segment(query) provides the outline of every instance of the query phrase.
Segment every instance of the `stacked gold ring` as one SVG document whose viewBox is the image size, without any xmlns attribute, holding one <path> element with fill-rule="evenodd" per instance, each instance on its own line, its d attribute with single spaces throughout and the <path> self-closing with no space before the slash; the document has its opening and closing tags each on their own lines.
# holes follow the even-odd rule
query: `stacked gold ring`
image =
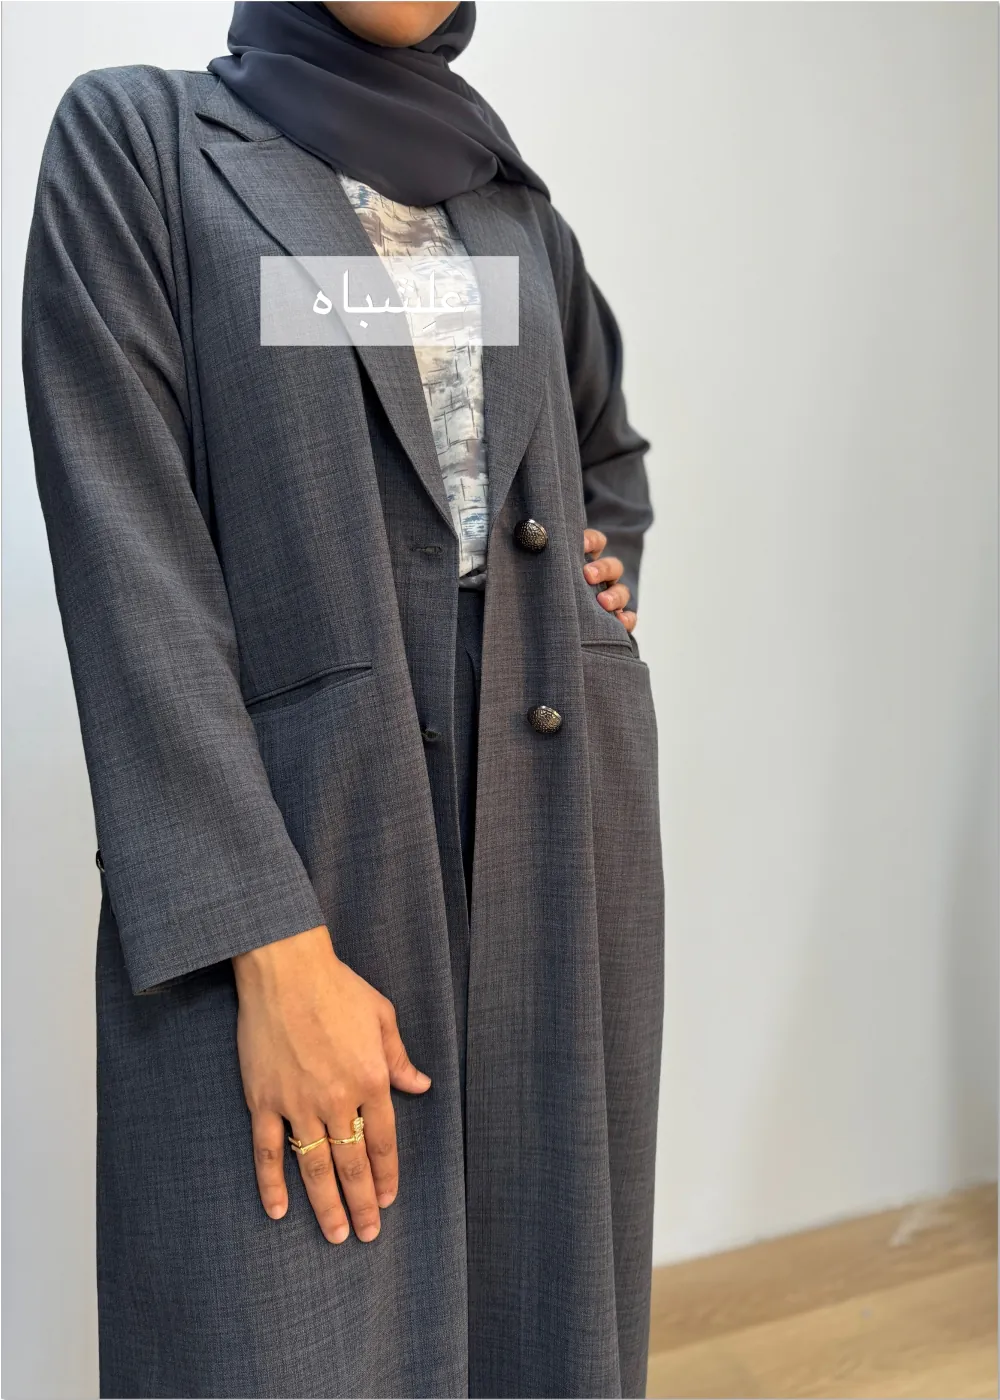
<svg viewBox="0 0 1000 1400">
<path fill-rule="evenodd" d="M 358 1144 L 364 1140 L 364 1121 L 363 1117 L 359 1115 L 352 1121 L 352 1136 L 341 1139 L 336 1139 L 329 1137 L 325 1140 L 334 1145 Z"/>
<path fill-rule="evenodd" d="M 299 1139 L 289 1135 L 288 1140 L 296 1152 L 300 1155 L 304 1155 L 324 1142 L 336 1145 L 356 1144 L 364 1141 L 364 1118 L 359 1115 L 352 1121 L 352 1135 L 346 1138 L 336 1139 L 325 1135 L 309 1143 L 304 1143 Z"/>
<path fill-rule="evenodd" d="M 300 1155 L 304 1155 L 311 1150 L 327 1140 L 325 1135 L 307 1144 L 303 1143 L 300 1139 L 295 1138 L 289 1135 L 288 1139 L 295 1151 Z"/>
</svg>

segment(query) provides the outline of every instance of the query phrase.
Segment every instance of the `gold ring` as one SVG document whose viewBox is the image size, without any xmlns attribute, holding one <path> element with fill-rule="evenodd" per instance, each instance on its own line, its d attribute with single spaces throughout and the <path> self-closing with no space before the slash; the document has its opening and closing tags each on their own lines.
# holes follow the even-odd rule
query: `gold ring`
<svg viewBox="0 0 1000 1400">
<path fill-rule="evenodd" d="M 300 1140 L 289 1135 L 288 1140 L 291 1144 L 293 1148 L 299 1155 L 303 1155 L 327 1140 L 325 1136 L 321 1137 L 310 1143 L 305 1144 Z"/>
<path fill-rule="evenodd" d="M 329 1136 L 326 1140 L 332 1144 L 337 1145 L 357 1144 L 364 1140 L 364 1120 L 362 1116 L 358 1116 L 353 1120 L 352 1127 L 353 1131 L 352 1136 L 340 1139 L 335 1139 Z"/>
</svg>

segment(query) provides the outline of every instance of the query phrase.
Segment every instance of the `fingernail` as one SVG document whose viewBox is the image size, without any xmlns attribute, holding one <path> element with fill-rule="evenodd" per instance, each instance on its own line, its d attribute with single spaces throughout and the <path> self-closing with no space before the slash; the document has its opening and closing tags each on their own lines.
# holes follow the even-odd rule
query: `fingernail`
<svg viewBox="0 0 1000 1400">
<path fill-rule="evenodd" d="M 267 1212 L 270 1217 L 274 1219 L 282 1218 L 286 1212 L 287 1208 L 287 1203 L 283 1204 L 280 1203 L 271 1205 L 267 1208 Z"/>
<path fill-rule="evenodd" d="M 346 1223 L 337 1227 L 333 1232 L 333 1242 L 338 1244 L 342 1243 L 347 1239 L 349 1232 L 349 1227 Z"/>
<path fill-rule="evenodd" d="M 370 1227 L 366 1227 L 363 1233 L 359 1233 L 359 1238 L 364 1242 L 369 1242 L 375 1238 L 376 1238 L 379 1232 L 379 1227 L 375 1226 Z"/>
<path fill-rule="evenodd" d="M 590 581 L 596 581 L 598 577 L 599 571 L 596 565 L 591 564 L 585 567 L 585 574 Z"/>
<path fill-rule="evenodd" d="M 395 1192 L 388 1191 L 381 1194 L 377 1197 L 378 1203 L 380 1206 L 385 1207 L 389 1206 L 395 1199 Z"/>
<path fill-rule="evenodd" d="M 417 1075 L 418 1082 L 422 1084 L 429 1085 L 431 1082 L 430 1076 L 423 1072 L 419 1071 L 418 1070 Z"/>
</svg>

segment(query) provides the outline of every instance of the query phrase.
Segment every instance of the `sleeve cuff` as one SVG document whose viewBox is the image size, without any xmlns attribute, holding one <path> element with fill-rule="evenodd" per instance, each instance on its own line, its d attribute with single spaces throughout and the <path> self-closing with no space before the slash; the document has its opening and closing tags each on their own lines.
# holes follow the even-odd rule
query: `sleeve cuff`
<svg viewBox="0 0 1000 1400">
<path fill-rule="evenodd" d="M 237 955 L 327 923 L 310 881 L 304 878 L 284 886 L 198 906 L 172 914 L 157 925 L 143 925 L 141 941 L 119 929 L 126 968 L 133 994 L 149 994 L 165 991 L 202 969 Z"/>
</svg>

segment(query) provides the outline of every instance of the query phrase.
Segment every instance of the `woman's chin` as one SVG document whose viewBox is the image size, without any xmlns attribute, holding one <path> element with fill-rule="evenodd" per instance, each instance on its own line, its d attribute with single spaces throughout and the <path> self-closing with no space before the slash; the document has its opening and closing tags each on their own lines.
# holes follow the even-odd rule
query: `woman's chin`
<svg viewBox="0 0 1000 1400">
<path fill-rule="evenodd" d="M 457 6 L 454 0 L 398 0 L 389 5 L 378 0 L 327 0 L 325 6 L 338 20 L 359 37 L 373 43 L 389 47 L 406 47 L 420 42 L 434 32 Z"/>
</svg>

